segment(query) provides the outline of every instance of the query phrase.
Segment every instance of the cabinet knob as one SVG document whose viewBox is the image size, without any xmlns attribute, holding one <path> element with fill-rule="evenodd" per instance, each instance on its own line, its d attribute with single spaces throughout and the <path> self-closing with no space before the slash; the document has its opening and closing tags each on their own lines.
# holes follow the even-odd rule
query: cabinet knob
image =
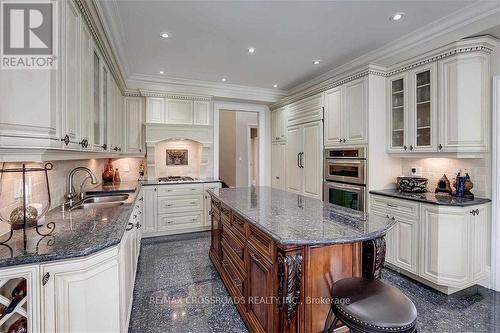
<svg viewBox="0 0 500 333">
<path fill-rule="evenodd" d="M 414 148 L 411 144 L 410 146 L 410 150 L 411 152 Z"/>
<path fill-rule="evenodd" d="M 45 274 L 44 275 L 42 279 L 42 284 L 43 286 L 47 284 L 50 278 L 50 273 L 48 272 Z"/>
<path fill-rule="evenodd" d="M 442 150 L 443 147 L 442 144 L 439 144 L 438 147 L 439 150 Z"/>
<path fill-rule="evenodd" d="M 339 142 L 342 143 L 342 139 L 339 139 Z"/>
<path fill-rule="evenodd" d="M 108 148 L 107 144 L 103 144 L 101 147 L 104 149 L 102 150 L 107 150 L 107 146 Z"/>
<path fill-rule="evenodd" d="M 347 142 L 346 141 L 345 137 L 343 140 L 343 143 Z"/>
<path fill-rule="evenodd" d="M 118 150 L 120 149 L 116 146 L 112 149 L 116 152 L 120 151 Z"/>
<path fill-rule="evenodd" d="M 67 147 L 68 143 L 69 145 L 70 139 L 68 135 L 67 133 L 61 140 Z"/>
<path fill-rule="evenodd" d="M 403 147 L 405 151 L 407 150 L 407 146 L 405 144 Z"/>
<path fill-rule="evenodd" d="M 88 146 L 88 140 L 86 139 L 84 139 L 80 142 L 79 143 L 82 147 L 83 148 L 87 148 Z"/>
</svg>

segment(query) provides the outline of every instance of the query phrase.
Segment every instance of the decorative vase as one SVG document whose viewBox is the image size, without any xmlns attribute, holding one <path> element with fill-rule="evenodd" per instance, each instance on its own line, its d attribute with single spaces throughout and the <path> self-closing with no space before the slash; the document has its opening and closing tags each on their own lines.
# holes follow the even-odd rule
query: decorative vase
<svg viewBox="0 0 500 333">
<path fill-rule="evenodd" d="M 104 170 L 102 174 L 102 179 L 104 184 L 108 184 L 113 183 L 114 177 L 114 170 L 111 159 L 108 159 L 108 160 L 105 166 L 104 165 Z"/>
</svg>

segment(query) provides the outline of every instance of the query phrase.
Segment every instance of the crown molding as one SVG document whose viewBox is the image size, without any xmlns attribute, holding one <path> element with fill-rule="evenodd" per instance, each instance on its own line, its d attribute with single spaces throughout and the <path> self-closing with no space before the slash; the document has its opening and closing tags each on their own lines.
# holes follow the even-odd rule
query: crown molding
<svg viewBox="0 0 500 333">
<path fill-rule="evenodd" d="M 211 96 L 218 98 L 267 103 L 272 103 L 277 101 L 286 96 L 287 92 L 283 90 L 247 86 L 214 82 L 179 78 L 166 77 L 162 76 L 138 74 L 133 74 L 127 81 L 127 86 L 132 87 L 136 90 L 169 92 L 176 95 L 202 95 Z"/>
<path fill-rule="evenodd" d="M 139 89 L 139 92 L 141 96 L 146 97 L 156 97 L 172 99 L 186 100 L 199 101 L 211 101 L 213 96 L 205 95 L 180 94 L 173 92 L 168 92 L 151 90 L 147 90 Z"/>
<path fill-rule="evenodd" d="M 498 15 L 500 12 L 500 7 L 496 1 L 478 1 L 436 21 L 432 22 L 413 32 L 391 42 L 377 49 L 367 53 L 347 63 L 337 67 L 308 81 L 294 87 L 289 90 L 290 95 L 297 94 L 315 85 L 321 84 L 324 81 L 361 67 L 371 63 L 376 63 L 380 64 L 386 59 L 400 53 L 406 52 L 413 49 L 424 48 L 433 40 L 460 29 L 493 15 Z"/>
<path fill-rule="evenodd" d="M 89 1 L 83 0 L 74 0 L 90 30 L 95 42 L 103 57 L 107 65 L 110 72 L 114 78 L 118 86 L 122 92 L 126 89 L 125 81 L 119 66 L 116 60 L 115 54 L 111 46 L 110 40 L 106 32 L 105 25 L 101 17 L 96 0 Z"/>
</svg>

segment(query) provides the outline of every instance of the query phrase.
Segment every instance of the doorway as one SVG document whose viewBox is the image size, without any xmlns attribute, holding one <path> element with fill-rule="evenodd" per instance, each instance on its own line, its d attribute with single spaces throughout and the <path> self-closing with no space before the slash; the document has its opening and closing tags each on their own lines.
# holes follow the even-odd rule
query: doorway
<svg viewBox="0 0 500 333">
<path fill-rule="evenodd" d="M 257 112 L 250 112 L 225 110 L 219 112 L 219 177 L 225 186 L 230 187 L 246 187 L 259 184 L 259 116 Z"/>
</svg>

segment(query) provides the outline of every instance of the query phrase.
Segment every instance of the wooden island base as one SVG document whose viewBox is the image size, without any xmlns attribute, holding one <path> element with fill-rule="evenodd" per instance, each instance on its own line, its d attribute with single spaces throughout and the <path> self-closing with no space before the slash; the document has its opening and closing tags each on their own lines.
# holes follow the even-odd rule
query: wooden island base
<svg viewBox="0 0 500 333">
<path fill-rule="evenodd" d="M 385 242 L 383 238 L 362 242 L 331 245 L 283 246 L 274 242 L 272 238 L 212 196 L 212 237 L 210 257 L 235 303 L 240 314 L 251 332 L 322 332 L 331 301 L 331 290 L 333 283 L 343 278 L 358 276 L 373 278 L 379 278 L 385 255 Z"/>
</svg>

